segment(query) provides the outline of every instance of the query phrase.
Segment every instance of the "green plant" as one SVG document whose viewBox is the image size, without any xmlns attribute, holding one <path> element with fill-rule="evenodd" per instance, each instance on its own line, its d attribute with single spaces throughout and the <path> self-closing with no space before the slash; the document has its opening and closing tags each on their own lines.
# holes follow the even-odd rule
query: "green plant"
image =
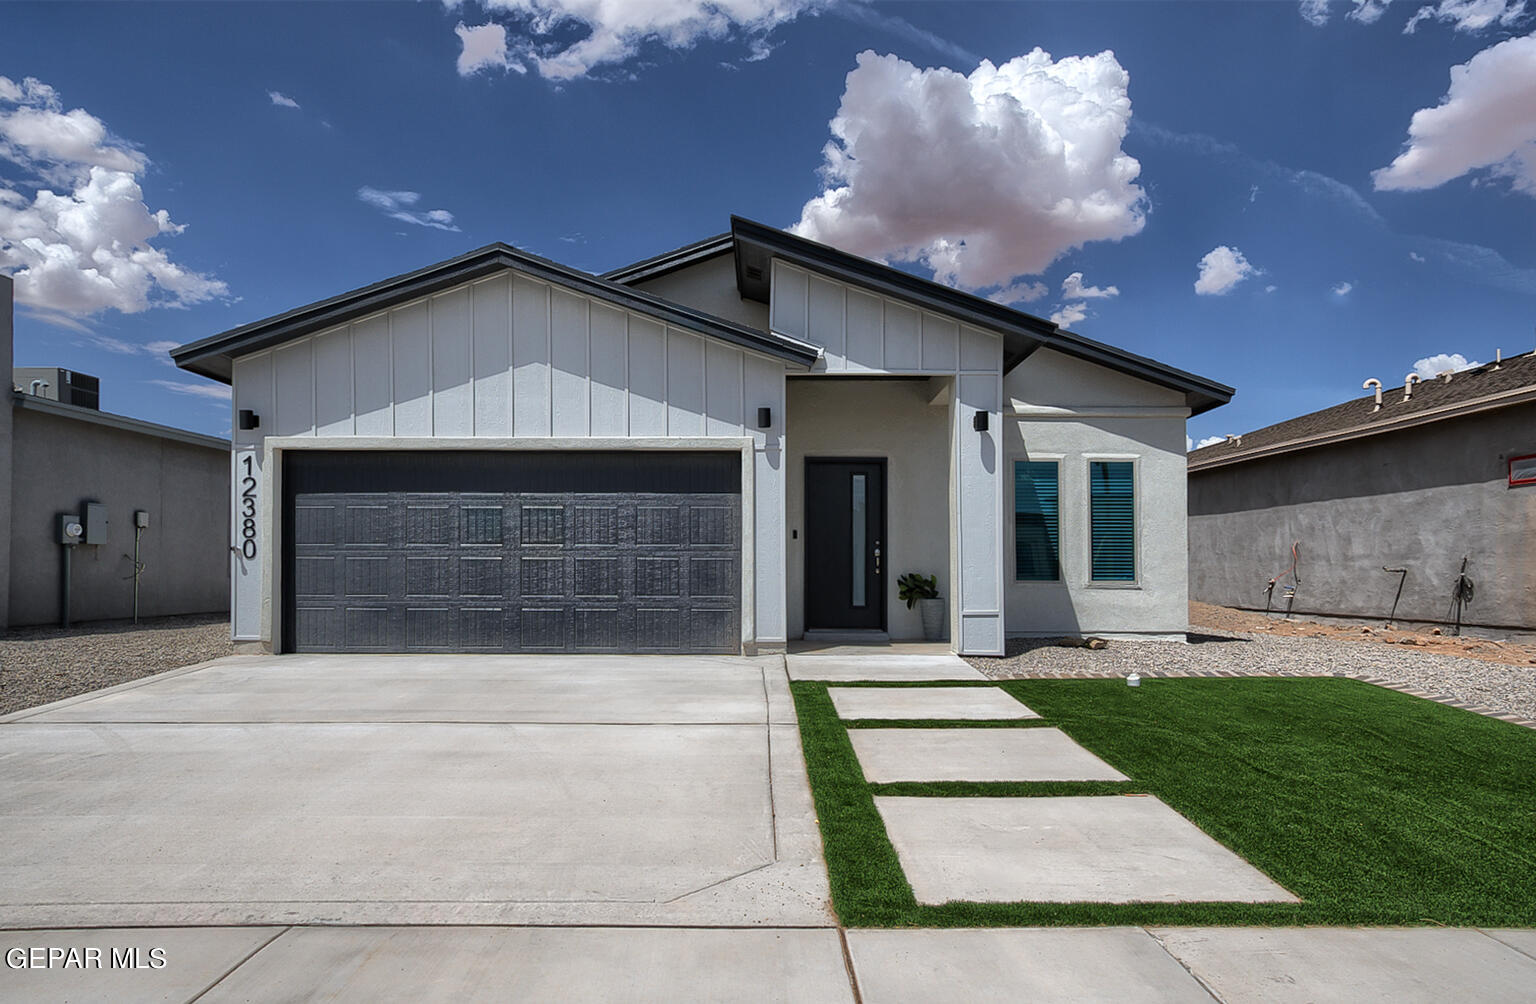
<svg viewBox="0 0 1536 1004">
<path fill-rule="evenodd" d="M 918 599 L 937 599 L 939 595 L 936 576 L 925 576 L 919 573 L 909 572 L 898 578 L 898 597 L 905 602 L 908 609 L 912 609 Z"/>
</svg>

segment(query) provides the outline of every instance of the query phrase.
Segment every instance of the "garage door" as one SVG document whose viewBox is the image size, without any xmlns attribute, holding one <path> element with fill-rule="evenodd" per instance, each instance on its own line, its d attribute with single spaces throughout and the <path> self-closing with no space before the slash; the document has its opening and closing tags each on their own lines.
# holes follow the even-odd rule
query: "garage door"
<svg viewBox="0 0 1536 1004">
<path fill-rule="evenodd" d="M 740 651 L 741 565 L 740 454 L 679 452 L 287 451 L 284 463 L 284 649 L 301 652 L 599 652 L 730 653 Z"/>
</svg>

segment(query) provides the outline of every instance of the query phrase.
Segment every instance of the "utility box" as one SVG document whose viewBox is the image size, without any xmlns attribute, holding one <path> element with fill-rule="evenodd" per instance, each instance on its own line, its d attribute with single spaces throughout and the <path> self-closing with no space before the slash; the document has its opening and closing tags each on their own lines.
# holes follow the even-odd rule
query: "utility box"
<svg viewBox="0 0 1536 1004">
<path fill-rule="evenodd" d="M 134 524 L 136 528 L 146 528 L 150 525 L 149 520 L 149 512 L 142 510 L 138 510 L 134 512 Z"/>
<path fill-rule="evenodd" d="M 57 518 L 57 542 L 63 545 L 79 545 L 83 532 L 83 528 L 79 514 L 59 514 Z"/>
<path fill-rule="evenodd" d="M 80 542 L 89 545 L 100 545 L 107 542 L 108 524 L 108 513 L 106 504 L 87 502 L 83 504 L 84 512 L 84 518 L 83 522 L 84 532 Z"/>
</svg>

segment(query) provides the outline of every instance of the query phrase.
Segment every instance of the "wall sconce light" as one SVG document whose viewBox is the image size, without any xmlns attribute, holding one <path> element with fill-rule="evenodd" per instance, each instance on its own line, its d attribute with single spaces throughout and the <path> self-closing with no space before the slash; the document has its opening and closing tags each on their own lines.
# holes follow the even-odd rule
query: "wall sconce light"
<svg viewBox="0 0 1536 1004">
<path fill-rule="evenodd" d="M 259 417 L 253 410 L 247 409 L 241 409 L 238 413 L 238 426 L 240 430 L 253 430 L 259 428 Z"/>
<path fill-rule="evenodd" d="M 989 426 L 989 413 L 985 411 L 976 411 L 973 416 L 973 429 L 978 432 L 984 432 L 988 430 Z"/>
<path fill-rule="evenodd" d="M 757 427 L 764 430 L 772 427 L 772 416 L 770 407 L 759 407 L 757 410 Z"/>
</svg>

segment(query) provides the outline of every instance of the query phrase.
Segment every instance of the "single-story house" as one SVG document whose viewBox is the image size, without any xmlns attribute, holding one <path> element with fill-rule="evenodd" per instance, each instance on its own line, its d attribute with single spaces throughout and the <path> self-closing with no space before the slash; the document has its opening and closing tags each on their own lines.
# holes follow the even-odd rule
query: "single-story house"
<svg viewBox="0 0 1536 1004">
<path fill-rule="evenodd" d="M 1185 418 L 1229 401 L 1231 388 L 1069 332 L 1043 319 L 736 217 L 730 232 L 597 277 L 499 244 L 174 349 L 177 365 L 233 386 L 235 540 L 232 607 L 235 637 L 286 651 L 764 652 L 801 637 L 915 638 L 921 621 L 897 596 L 897 579 L 908 571 L 937 576 L 955 652 L 1001 653 L 1009 635 L 1099 634 L 1181 638 L 1186 628 Z"/>
<path fill-rule="evenodd" d="M 130 618 L 136 612 L 145 617 L 226 611 L 230 600 L 229 519 L 230 441 L 101 411 L 97 379 L 55 367 L 13 367 L 13 280 L 0 274 L 0 368 L 10 379 L 0 400 L 0 629 L 45 624 Z M 70 516 L 81 532 L 63 543 L 61 516 Z"/>
<path fill-rule="evenodd" d="M 1536 354 L 1525 354 L 1423 381 L 1411 374 L 1399 387 L 1384 389 L 1376 379 L 1365 383 L 1371 394 L 1193 451 L 1189 457 L 1189 542 L 1192 596 L 1197 600 L 1242 608 L 1350 618 L 1472 625 L 1496 629 L 1536 629 Z"/>
</svg>

